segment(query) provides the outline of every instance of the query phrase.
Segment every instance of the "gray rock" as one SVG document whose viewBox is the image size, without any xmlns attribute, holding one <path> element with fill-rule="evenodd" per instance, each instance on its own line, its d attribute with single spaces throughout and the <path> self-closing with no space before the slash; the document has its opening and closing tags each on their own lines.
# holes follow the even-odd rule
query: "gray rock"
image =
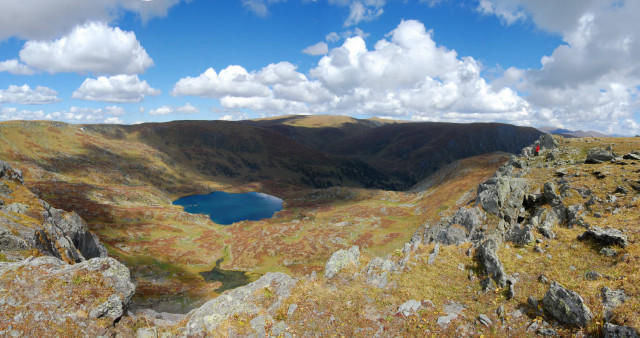
<svg viewBox="0 0 640 338">
<path fill-rule="evenodd" d="M 492 322 L 490 318 L 486 315 L 484 314 L 480 314 L 478 317 L 478 321 L 483 325 L 487 327 L 491 327 L 492 326 Z"/>
<path fill-rule="evenodd" d="M 464 305 L 451 301 L 444 305 L 444 313 L 447 315 L 438 317 L 437 324 L 442 327 L 446 327 L 462 313 L 466 308 Z"/>
<path fill-rule="evenodd" d="M 459 245 L 468 242 L 468 235 L 464 228 L 459 227 L 454 225 L 449 225 L 437 234 L 434 240 L 445 245 Z"/>
<path fill-rule="evenodd" d="M 616 250 L 611 248 L 605 247 L 606 248 L 602 248 L 599 253 L 604 256 L 607 257 L 616 257 L 618 253 Z"/>
<path fill-rule="evenodd" d="M 514 299 L 516 294 L 514 284 L 509 283 L 509 288 L 507 292 L 507 300 Z"/>
<path fill-rule="evenodd" d="M 491 291 L 493 291 L 497 289 L 497 286 L 493 279 L 489 277 L 488 277 L 481 280 L 480 283 L 482 289 L 484 293 Z"/>
<path fill-rule="evenodd" d="M 540 275 L 538 278 L 538 281 L 541 283 L 545 284 L 549 284 L 550 281 L 549 281 L 548 277 L 544 275 Z"/>
<path fill-rule="evenodd" d="M 412 299 L 412 300 L 407 301 L 401 305 L 399 307 L 396 313 L 396 314 L 400 314 L 404 316 L 404 317 L 408 317 L 414 314 L 422 308 L 422 303 L 416 300 Z"/>
<path fill-rule="evenodd" d="M 287 316 L 290 317 L 294 314 L 298 307 L 298 305 L 294 303 L 288 307 Z"/>
<path fill-rule="evenodd" d="M 534 235 L 532 234 L 530 225 L 515 225 L 508 230 L 506 235 L 506 239 L 520 246 L 524 246 L 534 241 L 535 239 Z"/>
<path fill-rule="evenodd" d="M 253 315 L 265 310 L 269 315 L 273 316 L 284 300 L 290 296 L 291 291 L 296 284 L 296 280 L 285 274 L 281 273 L 267 273 L 256 281 L 239 288 L 227 291 L 216 298 L 209 301 L 200 307 L 191 311 L 187 316 L 188 320 L 184 334 L 190 336 L 201 335 L 215 332 L 216 328 L 225 320 L 235 315 Z M 268 300 L 268 308 L 263 308 L 264 300 Z"/>
<path fill-rule="evenodd" d="M 586 231 L 577 238 L 580 240 L 593 239 L 600 243 L 604 245 L 619 245 L 625 248 L 628 244 L 627 235 L 624 235 L 620 230 L 609 228 L 605 229 L 598 227 L 593 227 Z"/>
<path fill-rule="evenodd" d="M 290 327 L 284 322 L 282 321 L 278 321 L 272 328 L 271 331 L 271 336 L 277 337 L 281 335 L 282 334 L 287 334 L 289 333 L 285 331 Z"/>
<path fill-rule="evenodd" d="M 429 256 L 428 261 L 428 265 L 430 265 L 434 263 L 439 253 L 440 247 L 440 243 L 436 243 L 432 252 Z"/>
<path fill-rule="evenodd" d="M 494 239 L 491 238 L 484 241 L 479 247 L 476 254 L 476 258 L 480 264 L 484 267 L 485 271 L 490 275 L 499 287 L 503 287 L 506 285 L 507 277 L 505 273 L 504 268 L 496 252 L 498 245 Z"/>
<path fill-rule="evenodd" d="M 486 220 L 486 215 L 478 207 L 468 208 L 465 207 L 458 209 L 453 218 L 452 223 L 460 225 L 465 228 L 468 232 L 472 232 L 477 229 L 481 227 Z"/>
<path fill-rule="evenodd" d="M 89 316 L 94 319 L 105 317 L 109 317 L 113 320 L 120 318 L 124 312 L 124 308 L 121 299 L 116 295 L 111 295 L 109 299 L 94 309 L 90 311 Z"/>
<path fill-rule="evenodd" d="M 588 154 L 586 158 L 585 163 L 592 164 L 597 164 L 612 160 L 616 157 L 613 153 L 613 152 L 600 148 L 591 148 L 593 149 L 589 149 Z"/>
<path fill-rule="evenodd" d="M 528 304 L 532 306 L 533 308 L 537 310 L 539 305 L 539 304 L 538 300 L 537 300 L 531 296 L 530 295 L 527 299 Z"/>
<path fill-rule="evenodd" d="M 626 301 L 629 297 L 624 291 L 623 289 L 612 290 L 606 286 L 602 288 L 602 300 L 604 308 L 605 319 L 608 321 L 612 316 L 612 311 L 614 308 L 619 306 Z"/>
<path fill-rule="evenodd" d="M 541 149 L 554 149 L 558 148 L 558 143 L 551 134 L 542 134 L 537 142 L 540 145 Z"/>
<path fill-rule="evenodd" d="M 354 246 L 347 250 L 339 250 L 333 253 L 329 260 L 327 262 L 325 266 L 325 277 L 330 278 L 334 277 L 339 271 L 346 267 L 350 265 L 358 265 L 359 259 L 360 254 L 358 246 Z"/>
<path fill-rule="evenodd" d="M 568 324 L 576 325 L 584 327 L 593 319 L 593 315 L 589 308 L 584 303 L 582 297 L 573 291 L 566 289 L 556 282 L 552 282 L 551 286 L 543 298 L 543 302 L 546 310 L 557 319 L 561 322 Z"/>
<path fill-rule="evenodd" d="M 483 210 L 492 215 L 497 215 L 510 223 L 517 221 L 523 202 L 525 194 L 528 188 L 528 184 L 526 180 L 522 178 L 516 178 L 505 176 L 500 177 L 493 177 L 478 186 L 478 195 L 476 201 L 482 208 Z"/>
<path fill-rule="evenodd" d="M 550 328 L 539 328 L 536 332 L 541 335 L 544 336 L 558 336 L 557 332 L 554 329 Z"/>
<path fill-rule="evenodd" d="M 555 185 L 551 182 L 547 182 L 544 184 L 543 191 L 543 197 L 545 202 L 549 204 L 553 204 L 561 202 L 561 198 L 560 197 L 557 193 L 555 187 Z"/>
<path fill-rule="evenodd" d="M 585 275 L 585 279 L 591 281 L 597 280 L 603 277 L 604 276 L 599 273 L 594 271 L 587 271 Z"/>
<path fill-rule="evenodd" d="M 571 228 L 575 226 L 585 226 L 584 222 L 582 219 L 583 210 L 584 210 L 583 206 L 579 204 L 575 204 L 575 205 L 568 206 L 566 210 L 567 218 L 567 225 L 570 229 Z"/>
<path fill-rule="evenodd" d="M 630 160 L 640 160 L 640 154 L 631 152 L 633 153 L 624 154 L 623 159 Z"/>
<path fill-rule="evenodd" d="M 266 335 L 265 326 L 267 321 L 273 321 L 273 318 L 269 315 L 259 315 L 252 319 L 249 324 L 250 324 L 251 328 L 255 331 L 258 337 L 266 337 Z"/>
<path fill-rule="evenodd" d="M 603 334 L 604 338 L 638 338 L 639 336 L 635 329 L 633 327 L 625 326 L 620 326 L 609 323 L 606 323 L 603 328 Z"/>
</svg>

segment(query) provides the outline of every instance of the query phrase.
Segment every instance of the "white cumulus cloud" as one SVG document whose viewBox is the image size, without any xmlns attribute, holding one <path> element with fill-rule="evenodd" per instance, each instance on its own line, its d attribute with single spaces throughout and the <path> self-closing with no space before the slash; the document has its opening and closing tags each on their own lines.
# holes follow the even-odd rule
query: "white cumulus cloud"
<svg viewBox="0 0 640 338">
<path fill-rule="evenodd" d="M 269 96 L 269 88 L 261 83 L 254 81 L 254 74 L 247 73 L 247 70 L 240 66 L 233 65 L 221 70 L 219 74 L 212 68 L 207 69 L 204 73 L 197 77 L 188 77 L 179 80 L 172 91 L 172 95 L 186 95 L 219 98 L 227 96 L 245 97 L 264 96 Z"/>
<path fill-rule="evenodd" d="M 48 87 L 38 86 L 34 89 L 25 84 L 21 86 L 11 85 L 6 89 L 0 90 L 0 103 L 11 103 L 31 105 L 46 104 L 55 103 L 61 100 L 57 97 L 58 93 L 54 90 Z"/>
<path fill-rule="evenodd" d="M 288 62 L 271 64 L 257 71 L 249 71 L 239 66 L 230 66 L 222 70 L 219 75 L 211 68 L 196 78 L 189 77 L 179 80 L 172 91 L 173 95 L 190 95 L 219 99 L 223 108 L 235 110 L 248 109 L 267 115 L 288 114 L 312 114 L 321 113 L 390 116 L 406 118 L 457 121 L 485 121 L 489 119 L 522 123 L 526 123 L 529 104 L 510 88 L 494 88 L 480 76 L 481 65 L 471 57 L 459 58 L 456 52 L 437 45 L 421 23 L 416 21 L 403 21 L 387 38 L 377 42 L 370 50 L 362 37 L 357 36 L 347 39 L 342 46 L 333 49 L 320 60 L 316 68 L 311 69 L 308 76 L 297 71 L 296 66 Z M 226 80 L 222 80 L 222 73 L 230 73 L 225 76 Z"/>
<path fill-rule="evenodd" d="M 103 74 L 109 75 L 142 73 L 149 67 L 153 65 L 153 61 L 146 51 L 140 44 L 133 32 L 123 31 L 119 28 L 110 27 L 104 22 L 89 22 L 83 25 L 75 27 L 69 34 L 55 40 L 47 41 L 27 41 L 19 54 L 21 61 L 31 68 L 43 70 L 52 73 L 69 72 Z"/>
<path fill-rule="evenodd" d="M 13 59 L 0 62 L 0 72 L 7 72 L 16 75 L 32 75 L 35 73 L 34 70 L 25 65 L 21 63 L 16 59 Z"/>
<path fill-rule="evenodd" d="M 306 54 L 313 55 L 324 55 L 328 53 L 328 44 L 322 41 L 315 44 L 305 48 L 302 52 Z"/>
<path fill-rule="evenodd" d="M 194 114 L 199 113 L 199 109 L 195 107 L 188 102 L 185 106 L 177 107 L 172 106 L 164 105 L 156 109 L 150 110 L 149 113 L 151 115 L 166 115 L 175 113 L 186 114 Z"/>
<path fill-rule="evenodd" d="M 96 79 L 86 79 L 80 87 L 72 94 L 72 98 L 85 100 L 96 101 L 120 103 L 129 103 L 142 101 L 147 95 L 152 96 L 156 96 L 160 94 L 160 90 L 154 89 L 145 81 L 141 81 L 137 75 L 118 75 L 109 77 L 101 76 Z"/>
</svg>

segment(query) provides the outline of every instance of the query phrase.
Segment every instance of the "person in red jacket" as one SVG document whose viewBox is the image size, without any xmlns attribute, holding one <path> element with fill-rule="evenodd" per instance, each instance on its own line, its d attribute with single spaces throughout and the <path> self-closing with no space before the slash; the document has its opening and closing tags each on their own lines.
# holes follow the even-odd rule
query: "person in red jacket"
<svg viewBox="0 0 640 338">
<path fill-rule="evenodd" d="M 538 156 L 539 155 L 540 147 L 539 145 L 536 145 L 535 152 L 535 156 Z"/>
</svg>

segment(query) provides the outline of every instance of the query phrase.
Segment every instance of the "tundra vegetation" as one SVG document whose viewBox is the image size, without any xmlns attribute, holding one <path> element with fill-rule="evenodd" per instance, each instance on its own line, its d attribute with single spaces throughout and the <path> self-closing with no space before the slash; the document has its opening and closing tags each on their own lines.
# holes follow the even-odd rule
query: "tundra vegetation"
<svg viewBox="0 0 640 338">
<path fill-rule="evenodd" d="M 504 126 L 473 126 L 454 138 L 450 124 L 439 125 L 443 132 L 417 125 L 333 117 L 312 117 L 214 125 L 182 122 L 133 126 L 78 126 L 48 122 L 8 122 L 0 124 L 0 158 L 21 171 L 25 183 L 5 179 L 2 212 L 13 223 L 39 228 L 47 221 L 42 212 L 61 209 L 78 213 L 112 256 L 129 268 L 135 285 L 135 295 L 116 278 L 92 271 L 42 282 L 69 287 L 97 285 L 103 289 L 80 291 L 98 298 L 76 315 L 88 319 L 90 330 L 73 327 L 72 332 L 117 332 L 124 335 L 147 334 L 229 335 L 234 334 L 371 336 L 376 335 L 562 335 L 636 332 L 640 326 L 638 229 L 639 141 L 635 138 L 594 138 L 556 139 L 526 130 L 516 142 L 510 138 L 515 131 Z M 190 215 L 170 202 L 178 197 L 215 190 L 235 192 L 259 191 L 283 198 L 286 207 L 271 219 L 220 226 L 201 215 Z M 76 266 L 107 257 L 94 242 L 93 259 L 82 256 L 81 246 L 92 238 L 87 231 L 80 242 L 64 231 L 55 239 L 73 243 L 50 251 L 28 244 L 17 250 L 2 250 L 0 261 L 20 262 L 30 256 L 51 255 Z M 205 280 L 202 273 L 215 268 L 245 272 L 249 284 L 229 291 L 222 283 Z M 0 319 L 2 332 L 25 332 L 18 312 Z M 25 271 L 14 267 L 0 271 L 10 289 Z M 68 269 L 57 263 L 37 261 L 37 269 Z M 542 144 L 541 156 L 530 156 L 533 142 Z M 64 328 L 63 322 L 51 322 L 52 330 Z M 80 252 L 75 260 L 60 252 Z M 170 314 L 196 309 L 185 316 Z M 499 150 L 525 155 L 515 157 Z"/>
</svg>

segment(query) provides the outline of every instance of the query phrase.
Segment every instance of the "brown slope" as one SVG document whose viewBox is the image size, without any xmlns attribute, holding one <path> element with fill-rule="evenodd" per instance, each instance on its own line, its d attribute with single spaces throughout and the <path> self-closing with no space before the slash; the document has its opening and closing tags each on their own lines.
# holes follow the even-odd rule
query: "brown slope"
<svg viewBox="0 0 640 338">
<path fill-rule="evenodd" d="M 362 161 L 342 155 L 329 154 L 309 147 L 276 131 L 235 122 L 221 121 L 175 121 L 167 123 L 152 123 L 133 126 L 112 127 L 108 126 L 86 126 L 107 135 L 134 135 L 142 142 L 160 151 L 189 170 L 197 173 L 209 179 L 225 183 L 244 183 L 275 179 L 285 181 L 291 184 L 318 187 L 324 187 L 336 185 L 362 187 L 393 188 L 397 183 Z"/>
<path fill-rule="evenodd" d="M 331 153 L 344 155 L 348 154 L 369 163 L 373 167 L 386 174 L 401 179 L 409 187 L 447 164 L 459 159 L 497 151 L 516 153 L 522 148 L 530 144 L 540 136 L 541 132 L 533 128 L 523 127 L 494 123 L 459 124 L 451 123 L 406 123 L 402 124 L 388 124 L 331 144 L 327 146 L 326 150 Z"/>
</svg>

